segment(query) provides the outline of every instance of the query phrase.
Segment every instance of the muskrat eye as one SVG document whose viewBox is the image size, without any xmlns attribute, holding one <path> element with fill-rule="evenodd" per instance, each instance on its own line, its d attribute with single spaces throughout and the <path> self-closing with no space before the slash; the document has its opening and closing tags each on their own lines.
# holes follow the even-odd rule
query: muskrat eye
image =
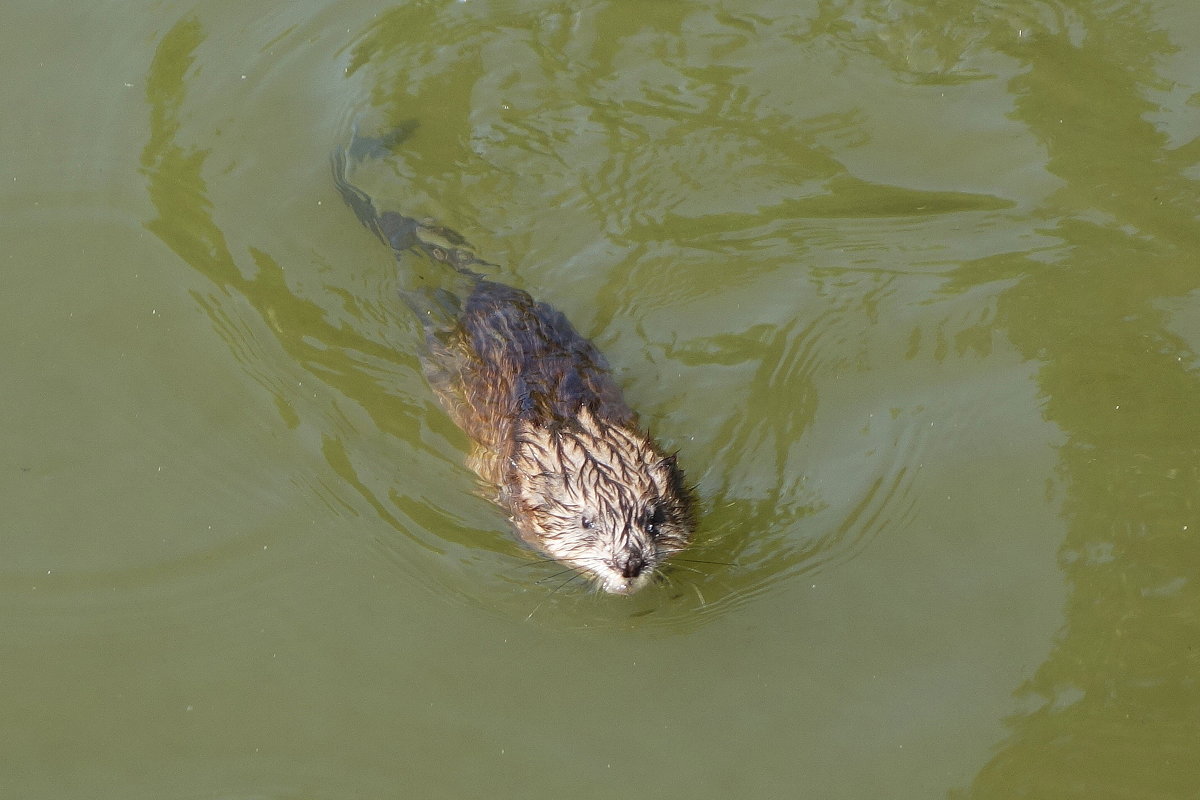
<svg viewBox="0 0 1200 800">
<path fill-rule="evenodd" d="M 580 519 L 580 524 L 582 529 L 588 530 L 592 528 L 594 523 L 591 517 L 587 515 L 582 515 Z"/>
<path fill-rule="evenodd" d="M 666 512 L 661 504 L 656 504 L 644 511 L 643 518 L 643 526 L 648 535 L 653 539 L 658 537 L 661 532 L 660 527 L 666 520 Z"/>
</svg>

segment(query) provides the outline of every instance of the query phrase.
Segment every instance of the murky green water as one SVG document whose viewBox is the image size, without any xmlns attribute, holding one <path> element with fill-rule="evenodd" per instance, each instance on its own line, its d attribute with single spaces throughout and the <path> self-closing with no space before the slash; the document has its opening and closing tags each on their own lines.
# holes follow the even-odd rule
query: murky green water
<svg viewBox="0 0 1200 800">
<path fill-rule="evenodd" d="M 416 2 L 393 6 L 356 2 L 9 4 L 4 7 L 0 198 L 4 261 L 0 484 L 0 795 L 27 798 L 729 797 L 906 798 L 1183 798 L 1200 796 L 1200 9 L 1192 2 L 965 3 Z M 631 599 L 595 595 L 562 582 L 516 543 L 463 464 L 467 442 L 436 406 L 414 355 L 420 332 L 399 303 L 397 265 L 337 198 L 327 157 L 358 128 L 374 130 L 418 120 L 413 139 L 362 178 L 385 205 L 456 227 L 513 283 L 560 307 L 606 351 L 634 407 L 687 468 L 703 502 L 700 544 L 664 585 Z"/>
</svg>

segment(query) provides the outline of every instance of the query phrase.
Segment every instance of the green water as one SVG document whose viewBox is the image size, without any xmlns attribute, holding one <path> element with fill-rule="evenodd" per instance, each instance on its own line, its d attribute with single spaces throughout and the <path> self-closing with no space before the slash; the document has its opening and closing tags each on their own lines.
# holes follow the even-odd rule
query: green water
<svg viewBox="0 0 1200 800">
<path fill-rule="evenodd" d="M 0 796 L 28 798 L 732 797 L 895 798 L 1190 798 L 1200 793 L 1200 7 L 1190 2 L 913 3 L 489 2 L 36 3 L 8 2 L 1 14 L 0 232 L 5 243 L 0 408 Z M 696 483 L 703 513 L 694 559 L 634 599 L 591 594 L 522 550 L 463 462 L 468 442 L 438 408 L 415 359 L 420 332 L 397 298 L 405 271 L 340 202 L 329 175 L 329 153 L 359 131 L 381 131 L 415 119 L 415 135 L 360 178 L 383 205 L 459 229 L 504 280 L 558 306 L 605 351 L 631 402 Z"/>
</svg>

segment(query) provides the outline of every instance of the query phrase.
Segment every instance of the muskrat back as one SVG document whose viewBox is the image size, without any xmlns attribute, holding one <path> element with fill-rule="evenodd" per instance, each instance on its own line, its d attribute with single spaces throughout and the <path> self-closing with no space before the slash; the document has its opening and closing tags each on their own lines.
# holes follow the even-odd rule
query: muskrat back
<svg viewBox="0 0 1200 800">
<path fill-rule="evenodd" d="M 486 481 L 497 487 L 496 501 L 508 514 L 518 534 L 526 543 L 596 581 L 607 592 L 627 595 L 646 585 L 668 557 L 688 545 L 694 526 L 692 497 L 674 455 L 666 454 L 637 423 L 599 350 L 578 332 L 561 312 L 520 290 L 485 277 L 471 267 L 485 265 L 456 232 L 389 211 L 378 213 L 371 199 L 348 180 L 346 152 L 334 153 L 334 179 L 341 194 L 363 223 L 399 255 L 414 250 L 447 267 L 452 288 L 406 290 L 405 299 L 425 328 L 424 370 L 444 409 L 475 443 L 468 464 Z"/>
</svg>

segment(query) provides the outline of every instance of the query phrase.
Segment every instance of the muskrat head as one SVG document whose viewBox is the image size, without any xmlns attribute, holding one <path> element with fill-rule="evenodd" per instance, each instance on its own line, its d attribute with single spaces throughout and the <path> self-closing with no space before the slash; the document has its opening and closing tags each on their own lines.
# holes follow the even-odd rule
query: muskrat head
<svg viewBox="0 0 1200 800">
<path fill-rule="evenodd" d="M 520 536 L 546 554 L 594 579 L 606 592 L 629 595 L 646 585 L 663 562 L 688 544 L 694 526 L 691 497 L 674 457 L 662 455 L 648 436 L 635 428 L 601 422 L 586 407 L 574 420 L 550 428 L 523 423 L 517 432 L 515 453 L 509 463 L 507 501 Z"/>
</svg>

